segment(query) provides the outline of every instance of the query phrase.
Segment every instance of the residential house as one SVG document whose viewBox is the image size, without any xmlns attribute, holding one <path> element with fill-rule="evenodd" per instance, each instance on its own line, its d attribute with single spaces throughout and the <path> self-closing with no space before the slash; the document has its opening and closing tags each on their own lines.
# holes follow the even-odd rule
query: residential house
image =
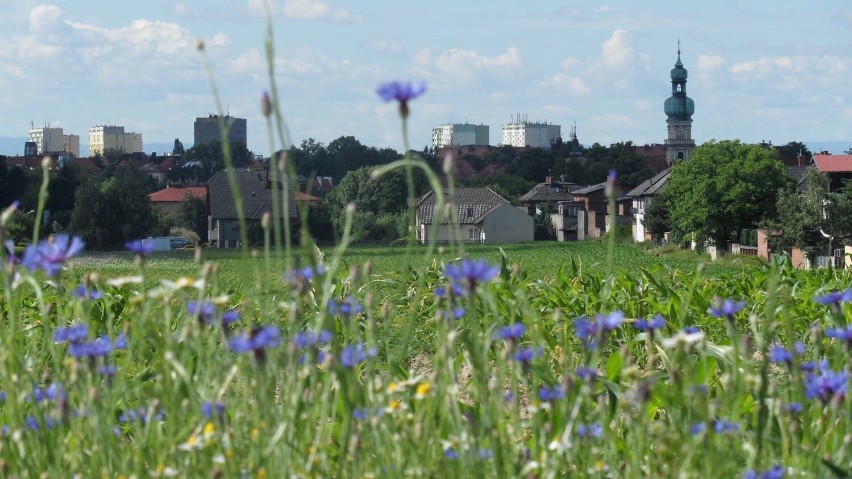
<svg viewBox="0 0 852 479">
<path fill-rule="evenodd" d="M 177 217 L 180 208 L 187 196 L 204 199 L 206 199 L 207 191 L 207 186 L 199 187 L 171 187 L 149 194 L 148 197 L 152 207 L 172 217 Z"/>
<path fill-rule="evenodd" d="M 556 204 L 555 211 L 550 214 L 552 224 L 556 233 L 557 241 L 574 241 L 578 240 L 578 217 L 583 207 L 580 203 L 572 201 L 561 201 Z"/>
<path fill-rule="evenodd" d="M 609 201 L 606 194 L 607 181 L 584 187 L 572 192 L 574 202 L 580 206 L 577 216 L 577 240 L 602 237 L 609 229 L 610 221 Z M 632 221 L 628 210 L 625 206 L 625 198 L 622 185 L 616 184 L 617 211 L 613 212 L 616 224 L 622 225 Z"/>
<path fill-rule="evenodd" d="M 840 155 L 833 155 L 825 152 L 820 154 L 814 154 L 812 158 L 814 164 L 819 171 L 827 175 L 830 181 L 828 190 L 833 192 L 843 187 L 846 180 L 852 180 L 852 155 L 848 154 Z"/>
<path fill-rule="evenodd" d="M 543 207 L 550 206 L 549 213 L 556 209 L 557 203 L 572 200 L 573 196 L 572 192 L 579 189 L 579 185 L 575 183 L 563 181 L 554 181 L 553 177 L 547 176 L 544 183 L 538 184 L 520 198 L 523 205 L 527 207 L 528 213 L 531 217 L 540 213 Z"/>
<path fill-rule="evenodd" d="M 439 212 L 436 192 L 431 191 L 422 196 L 417 202 L 416 219 L 416 234 L 419 241 L 424 244 L 429 242 L 446 243 L 454 239 L 470 243 L 481 244 L 531 242 L 534 234 L 533 218 L 487 187 L 475 187 L 473 188 L 456 188 L 451 195 L 444 191 L 444 202 L 452 204 L 452 208 Z M 446 211 L 453 211 L 454 218 L 447 218 Z M 454 219 L 458 224 L 453 224 Z"/>
<path fill-rule="evenodd" d="M 223 170 L 218 172 L 207 182 L 208 230 L 208 239 L 210 246 L 221 247 L 238 247 L 241 239 L 237 209 L 227 172 Z M 258 225 L 265 213 L 273 213 L 273 200 L 271 182 L 266 171 L 241 169 L 234 171 L 236 182 L 242 201 L 243 214 L 247 228 L 251 229 Z M 287 221 L 295 222 L 298 216 L 296 206 L 295 185 L 291 184 L 289 192 Z M 285 219 L 283 204 L 279 209 L 279 220 Z"/>
<path fill-rule="evenodd" d="M 653 199 L 662 192 L 666 185 L 671 173 L 671 168 L 667 168 L 662 171 L 651 178 L 643 182 L 628 192 L 626 196 L 631 200 L 631 211 L 635 220 L 633 227 L 633 238 L 635 242 L 651 241 L 650 234 L 647 232 L 644 221 L 645 210 Z"/>
</svg>

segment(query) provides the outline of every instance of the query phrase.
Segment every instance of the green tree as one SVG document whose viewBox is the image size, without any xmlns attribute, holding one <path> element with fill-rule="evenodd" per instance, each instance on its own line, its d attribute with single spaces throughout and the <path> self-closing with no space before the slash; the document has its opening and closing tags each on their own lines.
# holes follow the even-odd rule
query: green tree
<svg viewBox="0 0 852 479">
<path fill-rule="evenodd" d="M 128 240 L 143 237 L 156 231 L 158 227 L 157 218 L 147 198 L 146 173 L 130 166 L 120 166 L 113 171 L 111 175 L 100 180 L 92 179 L 78 188 L 75 194 L 75 206 L 68 226 L 69 232 L 81 236 L 88 245 L 95 247 L 117 246 Z"/>
<path fill-rule="evenodd" d="M 801 155 L 802 157 L 802 164 L 809 164 L 812 158 L 812 154 L 804 143 L 792 141 L 784 145 L 776 147 L 782 160 L 786 160 L 790 164 Z"/>
<path fill-rule="evenodd" d="M 663 238 L 665 233 L 671 231 L 671 215 L 669 209 L 669 198 L 664 189 L 663 193 L 657 195 L 649 201 L 644 211 L 643 222 L 647 233 L 651 235 L 652 240 L 658 241 Z"/>
<path fill-rule="evenodd" d="M 792 189 L 792 181 L 787 177 L 784 165 L 778 160 L 777 152 L 760 146 L 743 144 L 738 141 L 712 141 L 694 149 L 691 160 L 682 162 L 674 166 L 666 188 L 666 193 L 670 199 L 669 206 L 671 214 L 672 232 L 677 239 L 682 239 L 692 233 L 697 240 L 710 240 L 717 246 L 721 247 L 742 229 L 754 227 L 766 218 L 775 217 L 778 191 Z"/>
<path fill-rule="evenodd" d="M 182 158 L 184 162 L 183 166 L 171 170 L 166 175 L 169 180 L 180 183 L 189 184 L 203 184 L 217 172 L 225 168 L 224 155 L 221 142 L 209 142 L 194 146 L 185 152 Z M 254 154 L 241 142 L 234 142 L 230 144 L 232 164 L 236 167 L 244 167 L 253 164 Z"/>
<path fill-rule="evenodd" d="M 187 192 L 182 202 L 177 214 L 177 221 L 178 225 L 195 232 L 198 236 L 200 241 L 206 243 L 208 239 L 206 203 L 204 199 L 194 196 Z"/>
<path fill-rule="evenodd" d="M 182 155 L 186 152 L 185 151 L 184 147 L 181 141 L 177 138 L 174 140 L 174 144 L 172 154 L 175 155 Z"/>
</svg>

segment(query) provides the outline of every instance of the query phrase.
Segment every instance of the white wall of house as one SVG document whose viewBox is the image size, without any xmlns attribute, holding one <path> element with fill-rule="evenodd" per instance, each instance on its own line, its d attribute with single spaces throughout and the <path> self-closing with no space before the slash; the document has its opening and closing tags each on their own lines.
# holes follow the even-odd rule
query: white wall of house
<svg viewBox="0 0 852 479">
<path fill-rule="evenodd" d="M 637 242 L 642 242 L 646 240 L 646 229 L 644 223 L 644 210 L 647 204 L 645 197 L 633 198 L 632 206 L 635 212 L 634 214 L 635 222 L 633 229 L 634 241 Z"/>
</svg>

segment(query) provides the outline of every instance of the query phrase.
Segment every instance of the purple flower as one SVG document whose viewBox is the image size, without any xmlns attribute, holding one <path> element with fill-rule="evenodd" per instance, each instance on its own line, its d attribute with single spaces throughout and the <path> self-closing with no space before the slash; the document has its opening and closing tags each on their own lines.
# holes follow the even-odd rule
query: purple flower
<svg viewBox="0 0 852 479">
<path fill-rule="evenodd" d="M 20 258 L 17 257 L 15 253 L 15 246 L 13 240 L 5 240 L 4 243 L 4 248 L 6 252 L 7 258 L 7 264 L 14 265 L 20 264 Z"/>
<path fill-rule="evenodd" d="M 153 241 L 145 241 L 141 239 L 137 239 L 135 240 L 127 241 L 124 245 L 126 249 L 140 258 L 144 258 L 154 251 L 155 245 Z"/>
<path fill-rule="evenodd" d="M 824 405 L 833 399 L 842 402 L 848 389 L 848 371 L 842 370 L 837 372 L 830 369 L 827 361 L 823 360 L 819 365 L 819 374 L 809 373 L 803 379 L 805 390 L 805 397 L 808 399 L 819 399 Z"/>
<path fill-rule="evenodd" d="M 586 425 L 584 424 L 579 424 L 576 431 L 579 438 L 599 438 L 602 436 L 603 432 L 602 426 L 598 423 L 594 423 Z"/>
<path fill-rule="evenodd" d="M 73 296 L 80 299 L 87 300 L 97 300 L 103 298 L 103 292 L 92 289 L 92 290 L 87 289 L 84 284 L 79 284 L 75 290 L 70 294 Z"/>
<path fill-rule="evenodd" d="M 603 329 L 603 331 L 608 332 L 613 330 L 619 327 L 623 323 L 624 317 L 624 313 L 618 310 L 608 314 L 600 314 L 596 315 L 596 323 L 600 325 Z"/>
<path fill-rule="evenodd" d="M 37 386 L 33 388 L 32 400 L 37 403 L 41 403 L 47 401 L 63 401 L 67 399 L 67 395 L 61 384 L 55 383 L 51 383 L 46 389 L 42 389 Z"/>
<path fill-rule="evenodd" d="M 740 424 L 734 422 L 716 419 L 713 423 L 714 432 L 718 434 L 725 434 L 740 431 Z"/>
<path fill-rule="evenodd" d="M 827 328 L 825 332 L 825 336 L 829 338 L 833 338 L 846 343 L 846 347 L 852 351 L 852 325 L 850 325 L 845 328 Z"/>
<path fill-rule="evenodd" d="M 76 343 L 82 342 L 88 338 L 88 327 L 84 324 L 78 324 L 66 327 L 60 327 L 55 330 L 53 338 L 55 342 Z"/>
<path fill-rule="evenodd" d="M 733 301 L 729 299 L 726 299 L 716 304 L 717 305 L 708 309 L 708 311 L 713 317 L 724 318 L 730 321 L 732 321 L 737 312 L 743 309 L 746 303 L 742 301 Z"/>
<path fill-rule="evenodd" d="M 395 100 L 401 102 L 408 101 L 413 99 L 425 92 L 426 88 L 425 83 L 421 82 L 417 84 L 406 82 L 392 81 L 380 85 L 377 89 L 377 93 L 385 102 Z"/>
<path fill-rule="evenodd" d="M 330 300 L 328 304 L 328 310 L 330 314 L 335 315 L 349 316 L 356 315 L 362 312 L 363 308 L 351 295 L 340 301 Z"/>
<path fill-rule="evenodd" d="M 258 363 L 264 363 L 266 358 L 265 349 L 278 346 L 281 343 L 280 330 L 273 326 L 263 326 L 253 329 L 249 334 L 236 337 L 231 339 L 229 345 L 231 350 L 237 353 L 252 353 L 255 357 Z"/>
<path fill-rule="evenodd" d="M 803 409 L 803 405 L 801 403 L 797 402 L 792 402 L 788 404 L 784 407 L 785 411 L 790 413 L 791 414 L 796 414 L 800 413 Z"/>
<path fill-rule="evenodd" d="M 298 348 L 316 347 L 322 345 L 328 344 L 332 337 L 331 333 L 326 330 L 319 331 L 321 332 L 311 331 L 300 332 L 296 335 L 293 340 L 294 345 Z"/>
<path fill-rule="evenodd" d="M 222 327 L 227 329 L 230 326 L 240 321 L 241 315 L 239 311 L 230 309 L 223 313 L 222 317 L 222 321 L 221 323 Z"/>
<path fill-rule="evenodd" d="M 87 358 L 91 360 L 100 357 L 104 357 L 108 355 L 112 352 L 119 349 L 125 349 L 127 345 L 125 333 L 121 333 L 115 340 L 111 340 L 108 336 L 104 335 L 90 342 L 84 343 L 81 342 L 71 343 L 69 347 L 69 353 L 72 357 L 79 358 Z"/>
<path fill-rule="evenodd" d="M 694 325 L 690 326 L 688 326 L 683 329 L 684 334 L 693 334 L 701 332 L 700 328 Z"/>
<path fill-rule="evenodd" d="M 642 331 L 648 331 L 652 336 L 654 332 L 663 329 L 666 325 L 666 320 L 659 314 L 650 320 L 641 319 L 637 319 L 635 323 L 634 322 L 634 327 Z"/>
<path fill-rule="evenodd" d="M 840 303 L 852 301 L 852 289 L 847 289 L 844 291 L 837 291 L 828 293 L 824 295 L 818 296 L 814 298 L 817 303 L 827 305 L 835 306 L 839 306 Z"/>
<path fill-rule="evenodd" d="M 792 364 L 793 357 L 792 353 L 782 346 L 776 343 L 772 347 L 770 350 L 770 361 L 776 363 L 784 363 L 788 365 L 788 366 Z"/>
<path fill-rule="evenodd" d="M 520 363 L 523 367 L 528 367 L 532 360 L 542 355 L 544 349 L 540 348 L 536 348 L 520 347 L 511 357 L 511 359 Z"/>
<path fill-rule="evenodd" d="M 448 459 L 454 460 L 459 458 L 459 454 L 451 447 L 447 447 L 444 451 L 444 457 Z"/>
<path fill-rule="evenodd" d="M 188 302 L 186 306 L 187 311 L 190 315 L 198 318 L 199 322 L 205 322 L 213 316 L 216 312 L 216 305 L 210 301 L 193 301 Z"/>
<path fill-rule="evenodd" d="M 596 380 L 598 376 L 598 373 L 596 369 L 583 366 L 579 368 L 575 371 L 578 377 L 582 380 L 592 382 Z"/>
<path fill-rule="evenodd" d="M 525 325 L 520 322 L 508 326 L 504 326 L 494 334 L 494 339 L 500 339 L 512 342 L 516 341 L 522 338 L 525 333 Z"/>
<path fill-rule="evenodd" d="M 542 385 L 539 389 L 537 393 L 540 400 L 544 402 L 553 402 L 557 400 L 563 399 L 565 396 L 564 390 L 559 385 L 551 387 L 546 385 Z"/>
<path fill-rule="evenodd" d="M 43 269 L 48 276 L 54 276 L 61 270 L 62 266 L 66 260 L 80 253 L 84 247 L 83 241 L 78 237 L 70 237 L 66 234 L 58 234 L 53 237 L 52 241 L 46 240 L 42 240 L 36 245 L 28 245 L 25 250 L 22 262 L 23 266 L 32 271 Z"/>
<path fill-rule="evenodd" d="M 116 366 L 108 364 L 98 366 L 98 372 L 109 380 L 113 378 L 117 372 Z"/>
<path fill-rule="evenodd" d="M 143 407 L 138 407 L 140 408 L 127 410 L 123 412 L 119 415 L 118 420 L 121 423 L 132 423 L 138 421 L 143 425 L 147 424 L 148 420 L 148 411 Z M 160 421 L 164 420 L 164 413 L 161 411 L 155 411 L 153 419 Z"/>
<path fill-rule="evenodd" d="M 479 283 L 490 281 L 498 275 L 500 267 L 489 264 L 486 260 L 481 260 L 472 261 L 468 259 L 464 259 L 461 263 L 451 263 L 445 267 L 444 274 L 454 282 L 462 285 L 472 292 L 475 291 L 476 285 Z"/>
<path fill-rule="evenodd" d="M 784 476 L 784 468 L 779 464 L 777 464 L 765 471 L 759 473 L 753 470 L 749 470 L 745 472 L 742 477 L 744 479 L 782 479 Z"/>
<path fill-rule="evenodd" d="M 308 289 L 309 285 L 315 277 L 325 275 L 325 268 L 322 264 L 315 267 L 309 266 L 302 268 L 285 272 L 284 277 L 287 282 L 293 289 L 296 293 L 300 294 Z"/>
<path fill-rule="evenodd" d="M 436 297 L 442 299 L 450 297 L 461 297 L 465 296 L 465 292 L 464 288 L 460 284 L 456 282 L 452 282 L 449 286 L 450 287 L 442 285 L 435 288 L 434 293 Z"/>
<path fill-rule="evenodd" d="M 693 436 L 697 436 L 703 433 L 706 429 L 706 424 L 703 422 L 699 422 L 690 427 L 690 434 Z"/>
<path fill-rule="evenodd" d="M 624 319 L 624 314 L 620 311 L 615 311 L 608 314 L 597 314 L 594 322 L 590 321 L 586 315 L 574 319 L 575 333 L 588 349 L 597 349 L 599 340 L 605 339 L 604 333 L 611 331 L 619 327 L 622 323 Z"/>
<path fill-rule="evenodd" d="M 365 361 L 369 358 L 376 356 L 377 352 L 375 348 L 368 348 L 362 343 L 358 343 L 345 346 L 341 352 L 340 357 L 340 361 L 342 366 L 348 369 L 352 369 L 359 364 Z"/>
<path fill-rule="evenodd" d="M 220 402 L 211 402 L 207 401 L 202 404 L 201 409 L 205 419 L 209 419 L 215 415 L 215 416 L 220 418 L 224 416 L 225 410 L 225 404 Z"/>
</svg>

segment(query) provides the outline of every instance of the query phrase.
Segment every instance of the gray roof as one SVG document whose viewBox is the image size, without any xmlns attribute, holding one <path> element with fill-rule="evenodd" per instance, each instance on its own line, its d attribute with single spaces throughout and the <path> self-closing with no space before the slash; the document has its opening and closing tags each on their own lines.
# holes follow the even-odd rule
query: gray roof
<svg viewBox="0 0 852 479">
<path fill-rule="evenodd" d="M 573 191 L 572 195 L 585 195 L 590 194 L 605 188 L 607 182 L 605 181 L 594 185 L 586 186 L 577 190 Z"/>
<path fill-rule="evenodd" d="M 787 176 L 792 180 L 793 180 L 797 188 L 797 190 L 801 192 L 805 190 L 804 183 L 806 169 L 810 167 L 806 165 L 804 166 L 787 166 Z"/>
<path fill-rule="evenodd" d="M 444 201 L 455 204 L 455 214 L 460 224 L 475 224 L 481 222 L 486 215 L 498 207 L 509 202 L 489 188 L 485 187 L 472 187 L 468 188 L 456 188 L 452 197 L 444 190 Z M 436 198 L 434 191 L 430 191 L 422 196 L 417 202 L 417 216 L 421 224 L 431 224 L 435 220 Z M 441 223 L 447 223 L 449 218 L 443 218 Z"/>
<path fill-rule="evenodd" d="M 665 169 L 651 178 L 641 183 L 627 193 L 627 197 L 654 196 L 660 193 L 667 183 L 671 172 L 671 167 Z"/>
<path fill-rule="evenodd" d="M 246 219 L 260 220 L 265 212 L 272 212 L 272 191 L 267 182 L 267 172 L 261 171 L 235 170 L 236 180 L 242 199 L 244 215 Z M 218 219 L 237 219 L 238 215 L 227 174 L 224 170 L 216 173 L 207 183 L 208 190 L 207 195 L 211 217 Z M 290 181 L 289 196 L 289 219 L 297 218 L 294 184 Z M 281 205 L 280 213 L 283 218 L 283 205 Z"/>
<path fill-rule="evenodd" d="M 556 202 L 570 200 L 573 198 L 572 190 L 578 189 L 578 185 L 574 183 L 567 183 L 556 182 L 552 183 L 540 183 L 535 186 L 528 192 L 519 199 L 525 203 L 533 203 Z"/>
</svg>

